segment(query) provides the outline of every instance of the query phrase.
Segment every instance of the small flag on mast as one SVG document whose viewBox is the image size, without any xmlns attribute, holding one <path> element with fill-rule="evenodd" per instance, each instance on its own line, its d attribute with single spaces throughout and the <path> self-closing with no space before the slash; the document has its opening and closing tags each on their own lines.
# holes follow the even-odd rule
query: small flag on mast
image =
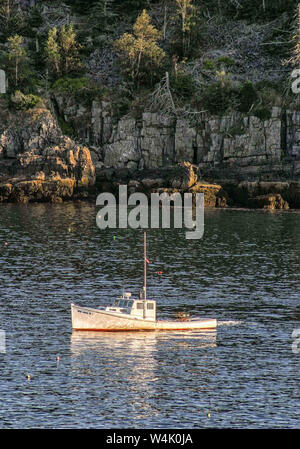
<svg viewBox="0 0 300 449">
<path fill-rule="evenodd" d="M 149 265 L 150 261 L 146 258 L 145 259 L 146 263 L 148 263 Z"/>
</svg>

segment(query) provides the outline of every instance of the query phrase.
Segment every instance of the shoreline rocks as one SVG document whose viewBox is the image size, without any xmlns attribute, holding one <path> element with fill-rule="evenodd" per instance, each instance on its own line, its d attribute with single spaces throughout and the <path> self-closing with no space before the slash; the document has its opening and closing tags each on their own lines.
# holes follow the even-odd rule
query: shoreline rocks
<svg viewBox="0 0 300 449">
<path fill-rule="evenodd" d="M 289 209 L 289 204 L 285 201 L 282 198 L 280 194 L 269 194 L 265 195 L 261 195 L 254 198 L 250 198 L 249 201 L 249 206 L 253 208 L 274 210 L 277 209 L 282 209 L 286 210 Z"/>
</svg>

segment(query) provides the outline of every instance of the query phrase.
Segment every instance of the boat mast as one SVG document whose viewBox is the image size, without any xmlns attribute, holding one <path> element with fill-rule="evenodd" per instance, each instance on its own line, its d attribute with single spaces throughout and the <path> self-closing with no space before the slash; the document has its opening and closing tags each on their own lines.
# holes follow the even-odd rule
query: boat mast
<svg viewBox="0 0 300 449">
<path fill-rule="evenodd" d="M 146 284 L 147 270 L 146 272 L 147 267 L 146 256 L 146 231 L 144 231 L 144 288 L 143 286 L 144 294 L 144 300 L 146 300 Z"/>
</svg>

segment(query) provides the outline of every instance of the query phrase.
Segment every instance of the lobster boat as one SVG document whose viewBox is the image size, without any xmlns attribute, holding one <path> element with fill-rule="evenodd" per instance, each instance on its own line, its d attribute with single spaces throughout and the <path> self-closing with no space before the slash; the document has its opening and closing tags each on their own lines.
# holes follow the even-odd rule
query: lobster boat
<svg viewBox="0 0 300 449">
<path fill-rule="evenodd" d="M 124 292 L 123 295 L 115 299 L 112 304 L 105 307 L 93 308 L 80 306 L 73 303 L 71 305 L 72 328 L 76 331 L 148 331 L 193 330 L 197 329 L 202 330 L 211 329 L 215 329 L 217 325 L 217 320 L 210 318 L 191 318 L 189 314 L 185 313 L 179 313 L 174 321 L 166 319 L 157 320 L 156 313 L 156 301 L 147 297 L 146 279 L 147 273 L 146 240 L 146 233 L 144 233 L 144 282 L 143 291 L 140 298 L 133 298 L 130 292 Z"/>
</svg>

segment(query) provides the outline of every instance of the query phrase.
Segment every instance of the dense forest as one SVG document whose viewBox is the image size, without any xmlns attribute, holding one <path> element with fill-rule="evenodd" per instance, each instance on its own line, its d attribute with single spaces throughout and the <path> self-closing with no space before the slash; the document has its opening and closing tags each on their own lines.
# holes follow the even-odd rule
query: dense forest
<svg viewBox="0 0 300 449">
<path fill-rule="evenodd" d="M 213 114 L 222 114 L 229 110 L 237 110 L 246 114 L 250 111 L 261 118 L 268 117 L 270 106 L 297 101 L 294 94 L 291 98 L 289 85 L 292 68 L 299 65 L 300 44 L 299 17 L 296 0 L 68 0 L 63 1 L 18 0 L 0 0 L 0 65 L 6 72 L 8 79 L 8 95 L 19 93 L 18 108 L 27 108 L 37 103 L 41 97 L 48 96 L 52 89 L 67 91 L 89 101 L 96 96 L 108 96 L 115 101 L 116 112 L 121 115 L 130 111 L 137 115 L 147 101 L 152 101 L 159 109 L 186 108 L 190 110 L 206 110 Z"/>
</svg>

